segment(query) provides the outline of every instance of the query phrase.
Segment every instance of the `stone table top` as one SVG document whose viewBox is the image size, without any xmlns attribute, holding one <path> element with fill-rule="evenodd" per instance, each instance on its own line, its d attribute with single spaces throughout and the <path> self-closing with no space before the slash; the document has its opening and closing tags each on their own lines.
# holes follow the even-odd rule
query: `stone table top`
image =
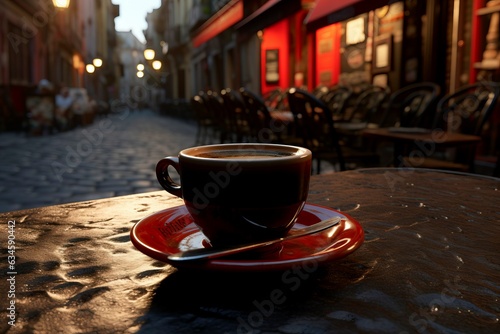
<svg viewBox="0 0 500 334">
<path fill-rule="evenodd" d="M 2 249 L 1 316 L 0 331 L 31 333 L 165 333 L 406 333 L 419 332 L 488 333 L 500 330 L 500 241 L 500 179 L 463 174 L 421 170 L 380 169 L 376 168 L 312 176 L 308 202 L 332 208 L 349 215 L 361 223 L 366 239 L 359 249 L 345 258 L 321 265 L 311 272 L 297 266 L 284 272 L 236 273 L 200 272 L 176 269 L 167 264 L 150 258 L 137 250 L 130 242 L 130 229 L 142 218 L 166 208 L 183 205 L 181 200 L 162 191 L 1 213 L 2 229 L 0 244 Z M 279 291 L 279 304 L 273 297 Z"/>
</svg>

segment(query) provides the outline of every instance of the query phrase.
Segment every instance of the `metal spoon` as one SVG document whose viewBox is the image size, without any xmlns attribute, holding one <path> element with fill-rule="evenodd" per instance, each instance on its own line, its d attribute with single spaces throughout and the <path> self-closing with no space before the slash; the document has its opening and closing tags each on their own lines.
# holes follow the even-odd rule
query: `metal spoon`
<svg viewBox="0 0 500 334">
<path fill-rule="evenodd" d="M 289 234 L 283 237 L 256 243 L 234 246 L 227 248 L 201 248 L 179 252 L 168 256 L 168 259 L 172 261 L 183 261 L 202 260 L 206 260 L 220 257 L 234 254 L 263 247 L 304 236 L 322 231 L 336 225 L 341 221 L 341 217 L 333 217 L 307 227 L 300 229 L 290 231 Z"/>
</svg>

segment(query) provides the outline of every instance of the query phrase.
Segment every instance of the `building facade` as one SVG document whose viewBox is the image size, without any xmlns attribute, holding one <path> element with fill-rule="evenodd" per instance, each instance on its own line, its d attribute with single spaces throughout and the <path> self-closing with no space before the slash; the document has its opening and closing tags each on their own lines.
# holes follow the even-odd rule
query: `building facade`
<svg viewBox="0 0 500 334">
<path fill-rule="evenodd" d="M 138 102 L 137 99 L 142 101 L 144 82 L 145 78 L 139 78 L 137 75 L 137 64 L 145 64 L 145 60 L 143 55 L 144 49 L 144 44 L 138 40 L 136 36 L 130 31 L 117 32 L 117 52 L 121 68 L 119 80 L 119 92 L 118 96 L 119 100 L 134 103 Z"/>
<path fill-rule="evenodd" d="M 81 1 L 71 1 L 68 8 L 56 8 L 51 0 L 28 0 L 24 1 L 0 0 L 0 74 L 1 99 L 0 130 L 19 130 L 26 115 L 26 96 L 36 90 L 37 86 L 42 80 L 50 82 L 53 93 L 56 93 L 61 86 L 86 88 L 93 99 L 106 100 L 115 94 L 117 88 L 115 82 L 119 68 L 115 53 L 116 37 L 114 18 L 119 15 L 119 7 L 112 4 L 111 0 Z M 91 64 L 96 57 L 102 60 L 102 66 L 93 73 L 86 72 L 86 65 Z"/>
<path fill-rule="evenodd" d="M 320 85 L 330 86 L 340 84 L 354 86 L 370 83 L 389 87 L 393 91 L 415 82 L 430 81 L 438 83 L 447 92 L 482 78 L 495 78 L 498 67 L 498 1 L 472 0 L 437 0 L 415 1 L 376 0 L 372 1 L 354 0 L 337 1 L 319 0 L 223 0 L 217 1 L 201 0 L 185 1 L 167 0 L 163 2 L 166 26 L 162 33 L 169 45 L 169 56 L 175 73 L 170 92 L 173 98 L 184 98 L 192 96 L 200 90 L 243 86 L 263 94 L 277 88 L 285 89 L 294 86 L 302 86 L 311 90 Z M 490 60 L 484 62 L 484 55 Z"/>
</svg>

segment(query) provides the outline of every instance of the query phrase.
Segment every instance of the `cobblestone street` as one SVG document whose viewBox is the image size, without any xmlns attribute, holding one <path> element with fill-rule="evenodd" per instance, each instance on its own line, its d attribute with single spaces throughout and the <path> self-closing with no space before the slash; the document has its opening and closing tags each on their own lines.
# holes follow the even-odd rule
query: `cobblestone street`
<svg viewBox="0 0 500 334">
<path fill-rule="evenodd" d="M 24 134 L 8 133 L 0 133 L 0 212 L 43 206 L 160 190 L 154 170 L 157 161 L 166 155 L 177 155 L 180 150 L 195 145 L 196 123 L 159 115 L 149 110 L 139 111 L 125 111 L 105 117 L 97 118 L 92 125 L 57 134 L 38 137 L 28 137 Z"/>
</svg>

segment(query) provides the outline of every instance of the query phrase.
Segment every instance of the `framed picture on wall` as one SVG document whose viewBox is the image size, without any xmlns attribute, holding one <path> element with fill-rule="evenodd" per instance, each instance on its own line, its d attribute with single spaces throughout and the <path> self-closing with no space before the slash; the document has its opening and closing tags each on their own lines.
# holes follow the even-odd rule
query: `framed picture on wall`
<svg viewBox="0 0 500 334">
<path fill-rule="evenodd" d="M 275 84 L 279 83 L 279 50 L 277 49 L 269 49 L 271 50 L 266 50 L 265 67 L 266 72 L 265 73 L 265 77 L 266 83 L 271 84 Z"/>
<path fill-rule="evenodd" d="M 359 17 L 351 20 L 346 23 L 346 30 L 345 34 L 346 38 L 346 45 L 352 45 L 360 43 L 365 41 L 366 37 L 365 32 L 365 19 L 363 15 Z"/>
<path fill-rule="evenodd" d="M 373 73 L 387 73 L 391 71 L 392 67 L 392 35 L 387 34 L 375 37 L 374 42 L 372 59 L 373 61 Z"/>
</svg>

